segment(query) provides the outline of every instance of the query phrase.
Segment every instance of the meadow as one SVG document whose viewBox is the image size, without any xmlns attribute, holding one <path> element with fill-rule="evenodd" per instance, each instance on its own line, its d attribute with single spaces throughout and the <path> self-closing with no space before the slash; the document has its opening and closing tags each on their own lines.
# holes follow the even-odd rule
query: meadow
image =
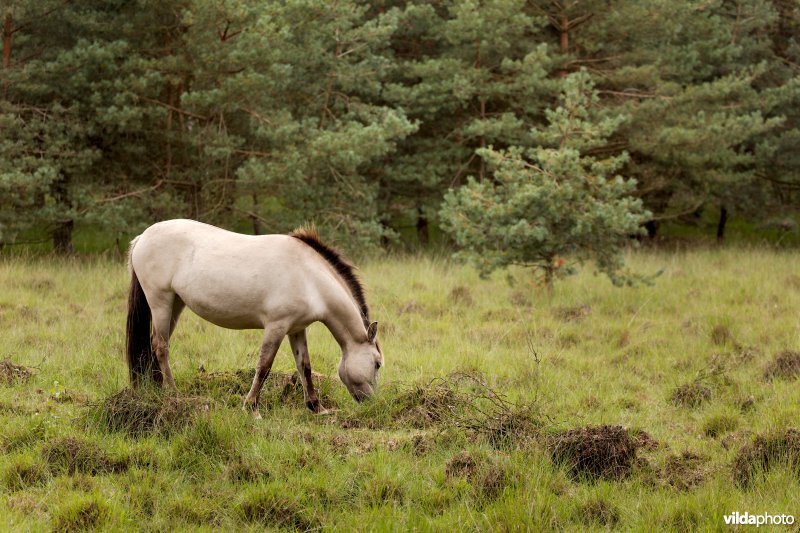
<svg viewBox="0 0 800 533">
<path fill-rule="evenodd" d="M 309 328 L 309 347 L 324 406 L 335 409 L 331 415 L 315 416 L 304 407 L 300 390 L 291 378 L 295 363 L 284 342 L 262 397 L 263 420 L 256 420 L 239 408 L 255 364 L 261 332 L 222 330 L 186 311 L 172 340 L 171 361 L 180 394 L 129 393 L 123 351 L 128 274 L 122 261 L 98 257 L 73 260 L 9 257 L 0 260 L 0 489 L 0 530 L 253 530 L 275 529 L 402 530 L 727 530 L 722 517 L 732 512 L 800 514 L 800 354 L 800 252 L 736 246 L 675 251 L 645 249 L 628 254 L 631 268 L 646 274 L 664 271 L 652 284 L 619 289 L 587 268 L 546 291 L 520 269 L 482 280 L 472 269 L 433 257 L 402 256 L 364 261 L 360 266 L 385 357 L 378 397 L 361 405 L 354 402 L 335 376 L 340 350 L 322 324 Z"/>
</svg>

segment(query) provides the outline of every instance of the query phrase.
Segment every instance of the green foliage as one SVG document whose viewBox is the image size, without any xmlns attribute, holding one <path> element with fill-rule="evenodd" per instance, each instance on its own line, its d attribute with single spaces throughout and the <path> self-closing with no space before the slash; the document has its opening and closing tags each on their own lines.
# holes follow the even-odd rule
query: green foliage
<svg viewBox="0 0 800 533">
<path fill-rule="evenodd" d="M 493 168 L 494 180 L 477 181 L 473 178 L 463 187 L 447 194 L 442 212 L 443 225 L 465 251 L 462 255 L 471 259 L 484 274 L 509 265 L 524 265 L 540 270 L 549 285 L 553 277 L 573 273 L 573 264 L 564 261 L 595 260 L 599 269 L 616 281 L 621 281 L 622 250 L 647 216 L 640 201 L 630 196 L 636 183 L 613 174 L 626 161 L 626 154 L 599 158 L 588 154 L 592 149 L 602 146 L 625 117 L 595 118 L 592 108 L 598 98 L 588 74 L 581 72 L 564 78 L 564 90 L 557 108 L 547 110 L 548 127 L 530 133 L 541 145 L 527 150 L 519 148 L 497 151 L 490 148 L 478 152 Z"/>
</svg>

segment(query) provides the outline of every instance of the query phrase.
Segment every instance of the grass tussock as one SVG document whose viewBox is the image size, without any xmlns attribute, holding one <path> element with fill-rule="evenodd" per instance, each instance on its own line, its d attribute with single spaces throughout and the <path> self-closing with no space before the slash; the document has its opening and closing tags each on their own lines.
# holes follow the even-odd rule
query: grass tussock
<svg viewBox="0 0 800 533">
<path fill-rule="evenodd" d="M 588 526 L 600 526 L 610 528 L 616 526 L 620 519 L 619 509 L 603 497 L 593 497 L 579 507 L 579 514 L 583 522 Z"/>
<path fill-rule="evenodd" d="M 29 380 L 33 373 L 31 368 L 13 363 L 9 358 L 4 360 L 0 361 L 0 383 L 7 385 L 11 385 L 20 382 L 25 383 Z"/>
<path fill-rule="evenodd" d="M 521 404 L 509 401 L 505 396 L 489 386 L 481 373 L 457 371 L 452 373 L 446 378 L 437 378 L 425 383 L 417 383 L 382 392 L 381 398 L 375 400 L 357 411 L 343 414 L 340 425 L 345 429 L 356 428 L 380 429 L 384 428 L 451 429 L 462 432 L 472 438 L 479 438 L 498 448 L 518 446 L 537 437 L 549 420 L 537 402 Z"/>
<path fill-rule="evenodd" d="M 319 527 L 317 521 L 297 502 L 286 495 L 280 495 L 268 488 L 257 487 L 246 492 L 238 506 L 238 510 L 242 518 L 247 522 L 262 524 L 266 526 L 296 530 L 307 531 Z"/>
<path fill-rule="evenodd" d="M 781 466 L 789 468 L 795 475 L 800 476 L 800 430 L 793 428 L 789 428 L 784 430 L 756 436 L 751 443 L 741 448 L 733 463 L 733 472 L 734 478 L 740 486 L 747 487 L 760 474 L 764 474 L 774 467 Z"/>
<path fill-rule="evenodd" d="M 2 480 L 4 486 L 9 492 L 13 492 L 44 484 L 48 478 L 47 470 L 40 464 L 27 460 L 18 460 L 10 465 L 3 473 Z"/>
<path fill-rule="evenodd" d="M 489 500 L 496 499 L 508 483 L 509 477 L 505 468 L 496 460 L 487 456 L 464 450 L 450 458 L 445 466 L 445 478 L 449 480 L 465 479 L 479 498 Z"/>
<path fill-rule="evenodd" d="M 667 457 L 661 475 L 661 479 L 664 484 L 681 491 L 688 491 L 693 489 L 703 483 L 708 473 L 707 461 L 707 457 L 701 455 L 688 450 L 678 454 L 673 454 Z"/>
<path fill-rule="evenodd" d="M 791 380 L 800 377 L 800 352 L 796 351 L 782 351 L 774 359 L 766 368 L 764 372 L 764 376 L 766 380 L 781 379 Z"/>
<path fill-rule="evenodd" d="M 592 480 L 600 478 L 615 480 L 623 479 L 629 475 L 635 460 L 639 441 L 631 436 L 630 432 L 621 426 L 601 425 L 603 426 L 589 426 L 555 433 L 548 438 L 548 449 L 554 462 L 565 465 L 573 477 Z"/>
<path fill-rule="evenodd" d="M 56 438 L 47 442 L 42 451 L 42 459 L 52 472 L 73 475 L 77 473 L 82 473 L 94 475 L 98 474 L 120 472 L 127 470 L 129 466 L 128 458 L 118 458 L 107 453 L 96 443 L 83 438 L 70 436 Z"/>
<path fill-rule="evenodd" d="M 196 414 L 209 411 L 210 405 L 207 398 L 195 396 L 182 396 L 154 390 L 137 391 L 127 388 L 92 406 L 92 414 L 106 430 L 113 432 L 122 432 L 134 437 L 138 437 L 152 433 L 169 434 L 191 424 Z"/>
<path fill-rule="evenodd" d="M 207 373 L 201 372 L 192 379 L 187 386 L 187 392 L 192 395 L 208 397 L 228 407 L 240 407 L 251 386 L 255 373 L 255 369 L 241 369 L 234 371 L 227 371 Z M 260 397 L 260 405 L 275 406 L 287 404 L 298 407 L 305 407 L 302 383 L 297 372 L 290 373 L 273 370 L 269 375 L 262 389 Z M 337 408 L 338 405 L 332 393 L 332 389 L 335 385 L 331 379 L 313 371 L 312 378 L 321 403 L 327 408 Z"/>
<path fill-rule="evenodd" d="M 61 532 L 79 532 L 98 529 L 102 528 L 103 524 L 107 521 L 110 511 L 106 503 L 96 496 L 87 496 L 74 499 L 68 502 L 60 508 L 54 519 L 53 530 Z"/>
<path fill-rule="evenodd" d="M 712 398 L 712 389 L 701 381 L 696 380 L 691 382 L 683 384 L 674 389 L 670 398 L 672 403 L 677 406 L 693 408 L 698 407 Z"/>
</svg>

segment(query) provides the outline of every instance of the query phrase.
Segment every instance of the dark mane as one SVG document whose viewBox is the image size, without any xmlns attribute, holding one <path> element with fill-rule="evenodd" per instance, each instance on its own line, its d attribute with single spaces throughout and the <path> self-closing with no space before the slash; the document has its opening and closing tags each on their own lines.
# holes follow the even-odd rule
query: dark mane
<svg viewBox="0 0 800 533">
<path fill-rule="evenodd" d="M 328 262 L 341 277 L 349 289 L 359 308 L 366 326 L 369 324 L 369 312 L 365 297 L 363 285 L 355 273 L 355 267 L 341 255 L 341 253 L 328 245 L 322 242 L 315 228 L 313 227 L 304 227 L 293 230 L 289 235 L 303 242 L 312 248 Z"/>
</svg>

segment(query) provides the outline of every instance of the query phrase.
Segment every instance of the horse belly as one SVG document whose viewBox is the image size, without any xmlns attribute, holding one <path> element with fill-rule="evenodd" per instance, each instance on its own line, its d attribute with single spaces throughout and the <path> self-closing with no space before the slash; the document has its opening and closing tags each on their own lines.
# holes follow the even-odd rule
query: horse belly
<svg viewBox="0 0 800 533">
<path fill-rule="evenodd" d="M 174 289 L 177 295 L 181 298 L 188 308 L 202 318 L 219 326 L 231 329 L 259 329 L 264 327 L 266 319 L 262 296 L 256 287 L 249 287 L 240 285 L 234 286 L 221 278 L 203 283 L 195 282 L 183 286 L 176 282 Z"/>
</svg>

